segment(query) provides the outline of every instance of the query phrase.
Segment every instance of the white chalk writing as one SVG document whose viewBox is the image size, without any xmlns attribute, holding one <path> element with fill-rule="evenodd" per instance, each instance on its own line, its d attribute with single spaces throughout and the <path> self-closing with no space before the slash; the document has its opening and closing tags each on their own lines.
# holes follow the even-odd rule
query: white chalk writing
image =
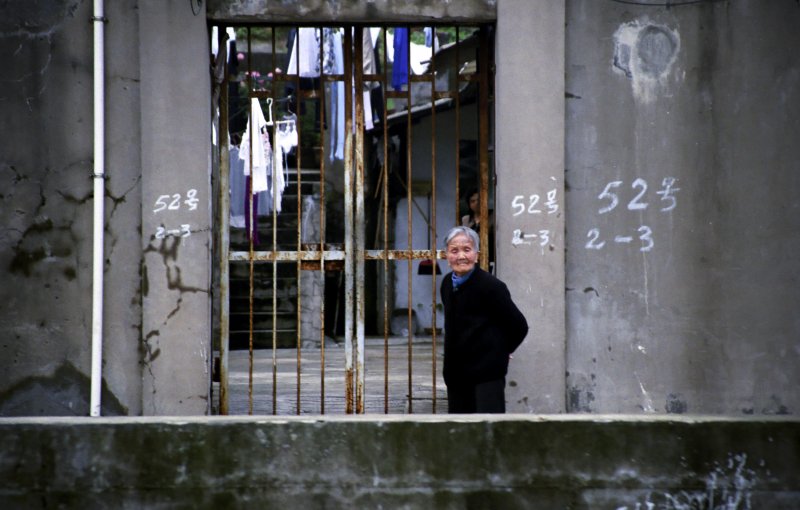
<svg viewBox="0 0 800 510">
<path fill-rule="evenodd" d="M 154 214 L 166 210 L 179 210 L 181 207 L 182 194 L 176 193 L 169 195 L 171 194 L 160 195 L 155 202 L 153 212 Z M 186 194 L 187 199 L 183 201 L 190 211 L 196 210 L 199 200 L 197 197 L 197 189 L 189 189 Z"/>
<path fill-rule="evenodd" d="M 559 208 L 557 201 L 557 189 L 552 189 L 546 193 L 547 200 L 544 204 L 546 210 L 543 210 L 539 205 L 541 198 L 540 194 L 530 194 L 527 198 L 527 206 L 525 195 L 517 195 L 512 198 L 511 207 L 514 211 L 512 216 L 518 216 L 524 213 L 535 215 L 544 213 L 549 214 L 555 214 Z"/>
<path fill-rule="evenodd" d="M 624 182 L 620 180 L 609 181 L 597 196 L 602 205 L 596 211 L 601 215 L 605 215 L 617 209 L 623 199 L 628 200 L 626 208 L 629 211 L 646 211 L 651 203 L 646 199 L 649 187 L 647 180 L 641 178 L 637 178 L 629 185 L 633 192 L 632 196 L 623 197 L 624 187 Z M 598 227 L 589 228 L 586 236 L 588 240 L 584 246 L 589 250 L 600 250 L 607 246 L 607 241 L 619 245 L 638 245 L 641 252 L 649 252 L 654 248 L 655 244 L 653 229 L 647 225 L 641 225 L 636 230 L 635 234 L 631 232 L 618 232 L 605 236 Z M 676 178 L 672 177 L 664 177 L 661 182 L 661 189 L 655 192 L 660 198 L 663 206 L 658 210 L 663 213 L 670 213 L 677 205 L 677 200 L 675 194 L 681 189 L 675 186 Z"/>
<path fill-rule="evenodd" d="M 199 202 L 196 189 L 189 189 L 185 194 L 185 200 L 183 194 L 179 193 L 160 195 L 154 203 L 153 213 L 157 214 L 163 211 L 178 211 L 184 206 L 190 211 L 197 211 Z M 168 237 L 186 238 L 192 234 L 191 224 L 180 224 L 179 228 L 170 228 L 162 224 L 156 228 L 155 239 L 164 239 Z"/>
</svg>

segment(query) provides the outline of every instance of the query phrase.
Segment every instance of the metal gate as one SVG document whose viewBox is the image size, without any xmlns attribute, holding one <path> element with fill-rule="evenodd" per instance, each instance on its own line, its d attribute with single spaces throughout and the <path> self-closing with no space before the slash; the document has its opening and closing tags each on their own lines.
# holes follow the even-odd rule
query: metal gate
<svg viewBox="0 0 800 510">
<path fill-rule="evenodd" d="M 216 411 L 222 414 L 287 414 L 443 412 L 446 393 L 441 377 L 443 316 L 437 290 L 447 271 L 442 242 L 448 227 L 460 224 L 469 207 L 464 191 L 475 188 L 480 206 L 474 216 L 490 228 L 481 228 L 481 266 L 490 268 L 492 248 L 491 222 L 492 192 L 490 150 L 492 28 L 488 26 L 424 27 L 398 26 L 365 27 L 243 26 L 213 28 L 214 66 L 216 225 L 215 252 L 218 262 L 215 336 L 219 339 L 214 381 Z"/>
</svg>

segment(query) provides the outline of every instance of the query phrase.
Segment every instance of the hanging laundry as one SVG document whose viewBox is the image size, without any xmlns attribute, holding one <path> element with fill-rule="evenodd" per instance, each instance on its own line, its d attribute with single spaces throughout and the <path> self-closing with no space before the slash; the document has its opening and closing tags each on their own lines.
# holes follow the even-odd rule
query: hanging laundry
<svg viewBox="0 0 800 510">
<path fill-rule="evenodd" d="M 425 40 L 425 46 L 431 48 L 429 47 L 433 47 L 433 38 L 434 36 L 432 27 L 426 27 L 424 28 Z"/>
<path fill-rule="evenodd" d="M 257 98 L 251 98 L 250 117 L 240 147 L 240 157 L 244 162 L 244 175 L 252 175 L 252 193 L 269 190 L 269 185 L 267 177 L 271 169 L 272 153 L 267 126 L 267 122 Z"/>
<path fill-rule="evenodd" d="M 246 186 L 243 163 L 239 156 L 239 148 L 232 145 L 229 149 L 229 160 L 230 164 L 229 179 L 230 184 L 229 188 L 230 196 L 230 226 L 237 228 L 245 228 L 245 216 L 246 212 L 245 201 L 247 199 Z"/>
<path fill-rule="evenodd" d="M 246 178 L 246 187 L 244 199 L 245 211 L 245 224 L 247 241 L 252 241 L 254 245 L 259 245 L 258 228 L 257 222 L 258 212 L 259 194 L 253 194 L 251 186 L 252 181 L 249 175 Z"/>
<path fill-rule="evenodd" d="M 286 183 L 285 172 L 287 168 L 286 156 L 292 149 L 298 145 L 298 137 L 296 127 L 296 121 L 293 119 L 278 121 L 275 133 L 275 159 L 273 167 L 273 187 L 272 194 L 274 201 L 276 213 L 281 211 L 282 194 L 286 187 Z"/>
<path fill-rule="evenodd" d="M 402 90 L 403 86 L 408 83 L 409 63 L 408 46 L 408 28 L 395 28 L 393 43 L 394 57 L 392 73 L 392 85 L 395 90 Z"/>
<path fill-rule="evenodd" d="M 297 74 L 301 77 L 318 77 L 320 73 L 319 51 L 320 51 L 319 29 L 315 28 L 304 27 L 299 28 L 292 44 L 289 63 L 287 70 L 287 74 Z"/>
<path fill-rule="evenodd" d="M 377 69 L 375 55 L 374 46 L 370 29 L 366 27 L 362 29 L 362 46 L 363 74 L 368 75 L 377 73 Z M 378 85 L 379 82 L 364 82 L 363 101 L 364 125 L 366 130 L 370 130 L 374 128 L 373 119 L 373 111 L 371 101 L 371 89 Z"/>
<path fill-rule="evenodd" d="M 290 43 L 291 47 L 289 63 L 286 72 L 290 74 L 297 74 L 302 78 L 315 78 L 320 76 L 322 69 L 325 74 L 330 74 L 335 65 L 334 57 L 333 36 L 335 29 L 326 28 L 322 30 L 317 28 L 303 27 L 298 29 L 296 35 Z M 320 66 L 320 51 L 322 51 L 322 68 Z"/>
<path fill-rule="evenodd" d="M 330 93 L 331 97 L 326 101 L 330 109 L 330 115 L 329 117 L 332 121 L 329 126 L 329 133 L 330 142 L 329 157 L 331 162 L 344 159 L 345 123 L 345 90 L 344 85 L 337 81 L 330 84 Z M 326 67 L 326 73 L 333 74 L 344 74 L 343 37 L 342 33 L 338 31 L 331 31 L 331 52 L 333 56 L 330 62 L 330 71 Z"/>
</svg>

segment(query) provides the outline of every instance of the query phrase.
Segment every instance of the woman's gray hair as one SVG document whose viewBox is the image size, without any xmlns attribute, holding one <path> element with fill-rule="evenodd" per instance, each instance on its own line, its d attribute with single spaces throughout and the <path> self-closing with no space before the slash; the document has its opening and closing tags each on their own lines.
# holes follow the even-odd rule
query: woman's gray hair
<svg viewBox="0 0 800 510">
<path fill-rule="evenodd" d="M 478 234 L 472 229 L 468 227 L 464 226 L 458 226 L 450 229 L 447 234 L 445 238 L 445 246 L 449 245 L 452 240 L 459 235 L 463 235 L 468 237 L 471 241 L 475 250 L 475 251 L 479 251 L 480 240 Z"/>
</svg>

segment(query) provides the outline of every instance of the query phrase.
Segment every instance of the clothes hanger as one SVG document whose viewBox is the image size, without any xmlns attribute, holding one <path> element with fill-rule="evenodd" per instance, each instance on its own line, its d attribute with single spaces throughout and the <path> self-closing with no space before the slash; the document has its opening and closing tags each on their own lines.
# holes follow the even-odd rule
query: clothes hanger
<svg viewBox="0 0 800 510">
<path fill-rule="evenodd" d="M 273 99 L 271 98 L 267 98 L 268 112 L 269 116 L 267 122 L 267 126 L 271 126 L 274 124 L 273 121 L 272 107 Z"/>
</svg>

